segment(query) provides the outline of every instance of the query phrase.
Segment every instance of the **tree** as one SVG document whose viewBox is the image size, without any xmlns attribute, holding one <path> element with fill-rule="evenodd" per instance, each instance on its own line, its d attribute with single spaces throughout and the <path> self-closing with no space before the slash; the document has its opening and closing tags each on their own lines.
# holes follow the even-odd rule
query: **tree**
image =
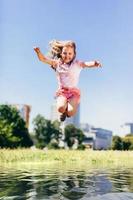
<svg viewBox="0 0 133 200">
<path fill-rule="evenodd" d="M 123 139 L 123 150 L 129 150 L 131 145 L 131 142 L 132 141 L 128 140 Z"/>
<path fill-rule="evenodd" d="M 59 126 L 60 125 L 59 122 L 55 121 L 53 123 L 49 120 L 45 119 L 42 115 L 38 115 L 34 118 L 33 122 L 34 128 L 34 132 L 36 140 L 37 141 L 36 144 L 37 147 L 42 148 L 48 145 L 52 139 L 56 139 L 57 142 L 59 142 L 59 138 L 60 138 L 62 134 L 60 129 Z"/>
<path fill-rule="evenodd" d="M 10 147 L 8 148 L 25 147 L 29 147 L 33 145 L 33 143 L 29 135 L 28 130 L 26 127 L 26 123 L 25 122 L 21 117 L 19 113 L 16 109 L 17 108 L 12 107 L 8 105 L 0 105 L 0 147 L 3 148 Z"/>
<path fill-rule="evenodd" d="M 126 134 L 125 137 L 133 137 L 133 136 L 132 132 L 131 134 Z"/>
<path fill-rule="evenodd" d="M 121 137 L 118 136 L 114 136 L 113 138 L 112 145 L 112 149 L 115 150 L 122 150 L 123 148 L 123 143 Z"/>
<path fill-rule="evenodd" d="M 133 144 L 133 135 L 129 134 L 127 135 L 122 139 L 123 141 L 123 149 L 126 150 L 132 150 Z"/>
<path fill-rule="evenodd" d="M 65 139 L 63 140 L 67 143 L 68 147 L 70 147 L 71 148 L 75 142 L 75 139 L 77 139 L 79 144 L 81 144 L 83 140 L 84 136 L 82 131 L 81 130 L 76 128 L 73 124 L 70 124 L 65 127 L 65 132 L 64 130 L 65 134 Z"/>
<path fill-rule="evenodd" d="M 133 150 L 133 143 L 132 143 L 129 148 L 129 150 Z"/>
</svg>

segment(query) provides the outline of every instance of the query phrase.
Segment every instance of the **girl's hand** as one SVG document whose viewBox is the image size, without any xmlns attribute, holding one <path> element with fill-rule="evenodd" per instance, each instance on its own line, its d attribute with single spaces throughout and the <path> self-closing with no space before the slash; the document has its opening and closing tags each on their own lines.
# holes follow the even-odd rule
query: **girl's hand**
<svg viewBox="0 0 133 200">
<path fill-rule="evenodd" d="M 36 53 L 40 53 L 40 48 L 38 47 L 34 47 L 34 50 Z"/>
<path fill-rule="evenodd" d="M 94 65 L 97 67 L 102 67 L 101 63 L 98 61 L 93 61 L 96 63 Z"/>
</svg>

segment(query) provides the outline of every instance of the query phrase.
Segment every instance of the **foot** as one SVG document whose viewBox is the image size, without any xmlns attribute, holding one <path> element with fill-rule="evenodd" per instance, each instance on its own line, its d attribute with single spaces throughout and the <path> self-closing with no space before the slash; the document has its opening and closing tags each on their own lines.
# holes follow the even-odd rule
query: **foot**
<svg viewBox="0 0 133 200">
<path fill-rule="evenodd" d="M 60 120 L 61 122 L 65 121 L 67 114 L 66 116 L 66 112 L 62 113 L 60 116 Z"/>
</svg>

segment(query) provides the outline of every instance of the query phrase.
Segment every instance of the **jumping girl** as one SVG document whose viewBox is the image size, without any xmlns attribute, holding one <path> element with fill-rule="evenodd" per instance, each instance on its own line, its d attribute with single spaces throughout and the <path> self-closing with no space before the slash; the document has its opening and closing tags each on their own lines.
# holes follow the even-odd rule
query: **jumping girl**
<svg viewBox="0 0 133 200">
<path fill-rule="evenodd" d="M 76 114 L 78 104 L 80 103 L 80 91 L 77 87 L 78 82 L 80 73 L 83 68 L 101 67 L 101 65 L 99 61 L 93 61 L 85 62 L 76 60 L 76 46 L 74 42 L 72 41 L 60 41 L 54 40 L 50 42 L 50 57 L 48 56 L 43 55 L 40 50 L 39 47 L 35 47 L 34 49 L 38 56 L 39 60 L 51 66 L 55 71 L 57 76 L 58 84 L 58 89 L 56 93 L 57 101 L 57 110 L 61 113 L 60 118 L 61 121 L 64 121 L 66 117 L 70 117 Z"/>
</svg>

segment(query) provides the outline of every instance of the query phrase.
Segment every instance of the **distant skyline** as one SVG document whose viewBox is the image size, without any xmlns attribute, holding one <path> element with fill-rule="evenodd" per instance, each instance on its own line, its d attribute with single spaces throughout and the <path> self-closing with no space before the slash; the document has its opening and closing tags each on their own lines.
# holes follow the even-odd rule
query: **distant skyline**
<svg viewBox="0 0 133 200">
<path fill-rule="evenodd" d="M 57 88 L 57 82 L 55 73 L 49 66 L 39 62 L 33 50 L 33 46 L 39 46 L 43 53 L 47 53 L 49 41 L 53 39 L 67 40 L 70 39 L 75 41 L 77 45 L 77 59 L 87 61 L 96 59 L 100 60 L 103 65 L 101 69 L 83 69 L 80 76 L 79 86 L 81 90 L 81 94 L 80 119 L 81 123 L 86 123 L 113 131 L 116 134 L 120 134 L 120 126 L 128 122 L 133 122 L 133 94 L 132 90 L 133 80 L 133 67 L 132 63 L 133 41 L 133 11 L 132 13 L 133 4 L 133 0 L 99 0 L 83 0 L 73 1 L 51 0 L 47 1 L 39 0 L 0 0 L 0 24 L 1 28 L 0 41 L 1 45 L 0 52 L 0 103 L 19 104 L 27 104 L 31 106 L 31 116 L 30 125 L 32 128 L 32 119 L 38 114 L 42 114 L 45 118 L 50 118 L 51 107 L 55 100 L 54 95 Z"/>
</svg>

